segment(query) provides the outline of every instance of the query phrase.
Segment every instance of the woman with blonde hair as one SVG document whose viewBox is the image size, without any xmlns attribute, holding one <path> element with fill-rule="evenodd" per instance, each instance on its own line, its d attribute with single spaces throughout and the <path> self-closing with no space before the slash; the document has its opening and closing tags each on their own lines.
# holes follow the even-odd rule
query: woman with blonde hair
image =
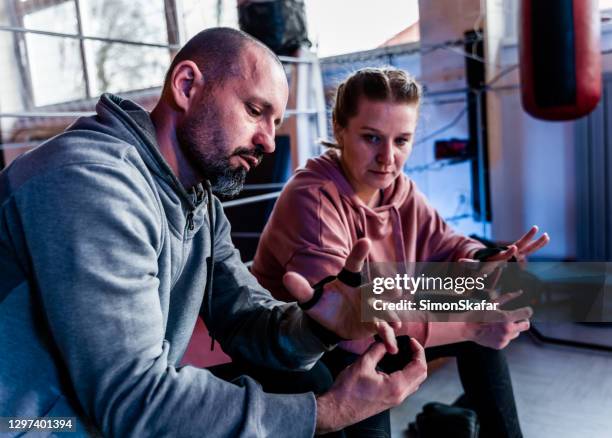
<svg viewBox="0 0 612 438">
<path fill-rule="evenodd" d="M 261 238 L 252 269 L 260 283 L 280 299 L 295 301 L 284 288 L 282 278 L 287 271 L 299 272 L 312 284 L 339 272 L 353 244 L 360 238 L 367 237 L 372 242 L 368 262 L 456 261 L 466 258 L 482 258 L 483 244 L 454 232 L 427 202 L 414 183 L 401 171 L 412 149 L 421 99 L 421 87 L 410 75 L 396 68 L 365 68 L 354 73 L 338 86 L 332 117 L 335 143 L 323 143 L 330 148 L 322 155 L 312 159 L 289 181 L 278 200 Z M 465 393 L 461 403 L 477 412 L 481 426 L 481 436 L 501 437 L 522 437 L 517 415 L 510 377 L 502 349 L 530 325 L 525 319 L 503 323 L 405 323 L 396 335 L 413 337 L 425 346 L 428 360 L 444 356 L 455 356 Z M 335 376 L 372 345 L 373 340 L 341 343 L 339 347 L 324 356 L 323 361 Z M 500 250 L 486 260 L 522 259 L 545 245 L 549 240 L 546 233 L 534 240 L 538 227 L 534 228 L 508 248 Z M 346 430 L 349 436 L 382 436 L 390 434 L 389 412 L 385 411 Z M 379 364 L 383 371 L 390 372 L 402 366 L 401 357 L 387 357 Z"/>
</svg>

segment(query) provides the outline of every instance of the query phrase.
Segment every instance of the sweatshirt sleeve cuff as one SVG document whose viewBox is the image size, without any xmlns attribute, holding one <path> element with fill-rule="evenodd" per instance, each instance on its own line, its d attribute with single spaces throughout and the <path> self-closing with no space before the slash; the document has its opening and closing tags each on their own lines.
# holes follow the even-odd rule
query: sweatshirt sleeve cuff
<svg viewBox="0 0 612 438">
<path fill-rule="evenodd" d="M 326 350 L 328 350 L 334 347 L 342 341 L 346 341 L 344 339 L 322 325 L 305 313 L 304 312 L 304 317 L 307 324 L 313 334 L 321 341 L 324 346 Z"/>
<path fill-rule="evenodd" d="M 263 413 L 263 421 L 260 423 L 266 427 L 267 431 L 262 431 L 261 436 L 278 436 L 279 432 L 283 435 L 295 437 L 305 437 L 310 438 L 314 436 L 316 427 L 316 400 L 313 392 L 287 395 L 283 394 L 266 394 L 266 408 Z"/>
</svg>

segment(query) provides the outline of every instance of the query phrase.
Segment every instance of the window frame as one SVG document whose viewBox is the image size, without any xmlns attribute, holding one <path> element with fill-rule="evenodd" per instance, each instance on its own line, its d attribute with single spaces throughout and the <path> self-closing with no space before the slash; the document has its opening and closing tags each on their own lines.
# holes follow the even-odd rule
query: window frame
<svg viewBox="0 0 612 438">
<path fill-rule="evenodd" d="M 180 45 L 180 36 L 177 9 L 177 0 L 163 0 L 167 44 L 156 44 L 134 41 L 128 41 L 110 38 L 86 36 L 83 32 L 81 5 L 79 0 L 46 0 L 43 4 L 36 0 L 5 0 L 8 6 L 10 25 L 15 28 L 14 37 L 14 49 L 19 70 L 21 75 L 24 94 L 23 103 L 26 110 L 31 110 L 49 105 L 37 105 L 34 98 L 34 84 L 32 79 L 26 38 L 26 34 L 40 34 L 47 35 L 53 38 L 71 38 L 79 40 L 79 51 L 85 90 L 85 99 L 90 99 L 92 95 L 92 90 L 87 63 L 88 58 L 85 48 L 85 41 L 103 41 L 121 44 L 127 44 L 168 48 L 170 59 L 176 54 Z M 65 34 L 25 28 L 24 17 L 30 14 L 52 7 L 63 4 L 71 1 L 75 6 L 75 17 L 77 25 L 77 34 Z"/>
</svg>

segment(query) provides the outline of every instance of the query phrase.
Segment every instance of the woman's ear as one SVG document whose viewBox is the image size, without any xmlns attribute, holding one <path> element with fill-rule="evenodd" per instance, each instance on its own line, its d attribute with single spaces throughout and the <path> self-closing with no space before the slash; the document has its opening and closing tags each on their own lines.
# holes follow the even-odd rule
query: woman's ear
<svg viewBox="0 0 612 438">
<path fill-rule="evenodd" d="M 170 83 L 170 91 L 176 106 L 186 113 L 190 107 L 197 99 L 198 92 L 203 86 L 203 80 L 202 73 L 194 62 L 189 60 L 179 62 L 172 71 Z"/>
<path fill-rule="evenodd" d="M 333 131 L 336 142 L 339 148 L 342 149 L 344 142 L 344 140 L 345 130 L 336 123 L 334 121 L 333 126 Z"/>
</svg>

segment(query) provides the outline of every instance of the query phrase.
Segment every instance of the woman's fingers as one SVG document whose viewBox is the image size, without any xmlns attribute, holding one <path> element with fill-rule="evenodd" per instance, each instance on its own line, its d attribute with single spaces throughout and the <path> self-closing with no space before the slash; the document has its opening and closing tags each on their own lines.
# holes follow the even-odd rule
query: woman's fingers
<svg viewBox="0 0 612 438">
<path fill-rule="evenodd" d="M 507 249 L 502 251 L 495 255 L 490 257 L 486 260 L 488 262 L 509 260 L 517 254 L 518 250 L 517 246 L 513 244 L 514 245 L 510 245 Z"/>
<path fill-rule="evenodd" d="M 530 326 L 530 321 L 528 320 L 522 320 L 514 323 L 516 329 L 519 333 L 524 331 L 529 330 Z"/>
<path fill-rule="evenodd" d="M 301 275 L 296 272 L 287 272 L 283 277 L 283 283 L 288 292 L 300 303 L 306 302 L 312 298 L 313 294 L 313 289 L 305 278 Z"/>
<path fill-rule="evenodd" d="M 351 251 L 345 262 L 345 269 L 351 272 L 361 272 L 363 265 L 370 250 L 371 245 L 370 240 L 366 238 L 362 238 L 357 241 L 351 250 Z"/>
<path fill-rule="evenodd" d="M 505 293 L 492 301 L 493 303 L 497 303 L 501 306 L 513 300 L 523 294 L 523 290 L 518 290 L 518 291 L 507 293 Z"/>
<path fill-rule="evenodd" d="M 376 329 L 379 336 L 383 342 L 386 348 L 388 353 L 395 354 L 398 352 L 397 340 L 396 337 L 395 332 L 391 326 L 387 322 L 383 321 L 375 322 Z"/>
<path fill-rule="evenodd" d="M 530 319 L 533 315 L 533 309 L 530 307 L 524 307 L 509 311 L 503 311 L 504 320 L 507 322 L 518 322 Z"/>
<path fill-rule="evenodd" d="M 526 233 L 514 243 L 519 249 L 520 250 L 527 244 L 528 244 L 538 231 L 539 227 L 535 225 L 530 228 L 530 230 Z"/>
<path fill-rule="evenodd" d="M 530 243 L 521 250 L 522 255 L 528 255 L 537 251 L 549 243 L 550 238 L 546 232 L 535 241 Z"/>
<path fill-rule="evenodd" d="M 513 244 L 518 248 L 518 257 L 520 260 L 525 258 L 528 255 L 540 249 L 548 243 L 550 239 L 547 233 L 545 233 L 535 240 L 533 240 L 539 229 L 535 224 L 532 228 Z"/>
</svg>

